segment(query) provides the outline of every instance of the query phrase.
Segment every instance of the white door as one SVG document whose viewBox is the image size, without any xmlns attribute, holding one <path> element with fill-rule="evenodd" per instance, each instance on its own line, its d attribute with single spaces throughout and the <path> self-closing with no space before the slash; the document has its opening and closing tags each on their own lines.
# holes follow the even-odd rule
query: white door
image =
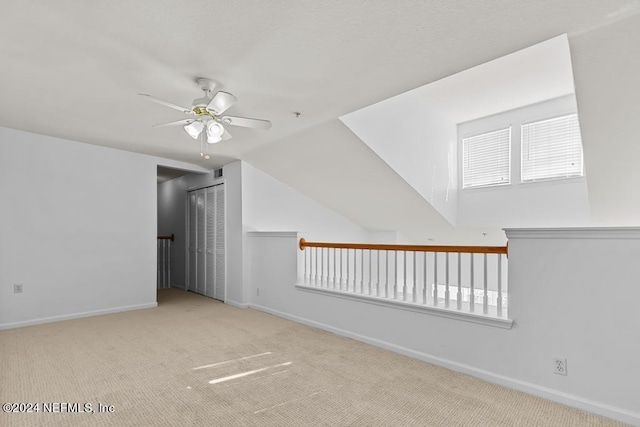
<svg viewBox="0 0 640 427">
<path fill-rule="evenodd" d="M 215 215 L 216 211 L 215 206 L 216 201 L 215 194 L 215 187 L 210 187 L 205 189 L 206 205 L 206 290 L 205 295 L 214 298 L 215 296 L 215 284 L 216 274 L 215 255 L 215 240 L 216 236 L 215 219 Z"/>
<path fill-rule="evenodd" d="M 206 220 L 207 212 L 205 204 L 205 189 L 196 191 L 196 209 L 197 223 L 196 248 L 197 252 L 196 281 L 196 293 L 205 294 L 206 288 Z"/>
<path fill-rule="evenodd" d="M 220 185 L 220 186 L 215 187 L 215 219 L 215 269 L 216 273 L 214 297 L 219 300 L 224 301 L 225 297 L 225 287 L 226 283 L 225 268 L 225 223 L 224 186 Z"/>
<path fill-rule="evenodd" d="M 197 238 L 196 240 L 197 232 L 197 224 L 196 193 L 192 192 L 188 194 L 188 249 L 187 256 L 188 260 L 187 271 L 187 290 L 196 292 L 197 266 Z"/>
</svg>

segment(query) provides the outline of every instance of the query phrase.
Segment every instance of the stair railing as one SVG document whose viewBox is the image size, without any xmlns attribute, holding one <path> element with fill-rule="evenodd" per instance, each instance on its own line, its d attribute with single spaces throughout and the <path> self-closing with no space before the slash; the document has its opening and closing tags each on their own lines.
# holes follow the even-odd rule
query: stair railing
<svg viewBox="0 0 640 427">
<path fill-rule="evenodd" d="M 334 292 L 355 294 L 366 297 L 399 301 L 406 303 L 476 313 L 496 317 L 506 317 L 508 300 L 506 275 L 508 246 L 448 246 L 426 245 L 370 244 L 309 242 L 302 238 L 298 244 L 304 258 L 303 285 Z"/>
</svg>

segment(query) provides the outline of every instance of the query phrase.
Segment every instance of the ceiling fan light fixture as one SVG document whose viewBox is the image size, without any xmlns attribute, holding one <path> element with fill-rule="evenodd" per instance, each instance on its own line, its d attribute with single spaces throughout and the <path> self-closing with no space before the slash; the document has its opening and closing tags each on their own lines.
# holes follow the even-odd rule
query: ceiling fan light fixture
<svg viewBox="0 0 640 427">
<path fill-rule="evenodd" d="M 207 143 L 211 144 L 220 142 L 222 139 L 222 135 L 224 132 L 224 127 L 220 124 L 212 121 L 207 124 Z"/>
<path fill-rule="evenodd" d="M 199 121 L 195 121 L 191 123 L 184 126 L 185 131 L 194 139 L 197 139 L 200 134 L 203 130 L 204 129 L 204 125 Z"/>
<path fill-rule="evenodd" d="M 207 143 L 212 144 L 220 142 L 223 139 L 220 137 L 212 137 L 208 135 L 207 138 Z"/>
</svg>

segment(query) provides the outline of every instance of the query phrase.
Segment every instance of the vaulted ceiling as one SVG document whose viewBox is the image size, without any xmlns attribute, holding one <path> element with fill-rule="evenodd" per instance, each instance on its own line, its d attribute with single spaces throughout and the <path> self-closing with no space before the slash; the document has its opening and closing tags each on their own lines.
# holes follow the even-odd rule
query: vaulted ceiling
<svg viewBox="0 0 640 427">
<path fill-rule="evenodd" d="M 312 132 L 320 150 L 323 139 L 336 137 L 336 118 L 362 107 L 565 33 L 581 35 L 637 13 L 638 2 L 622 0 L 462 1 L 293 0 L 251 1 L 193 0 L 189 2 L 137 0 L 87 1 L 5 0 L 0 7 L 0 126 L 180 160 L 214 168 L 234 160 L 270 156 L 268 146 Z M 180 112 L 149 103 L 135 94 L 143 92 L 186 106 L 202 93 L 194 80 L 202 76 L 219 81 L 220 88 L 236 95 L 239 100 L 229 114 L 270 119 L 274 128 L 265 132 L 231 127 L 233 139 L 211 146 L 211 160 L 200 159 L 198 145 L 179 128 L 151 128 L 155 124 L 181 119 Z M 301 172 L 293 168 L 290 175 L 278 177 L 293 184 Z M 341 153 L 326 151 L 326 161 L 331 162 Z M 281 160 L 285 164 L 297 161 L 286 152 Z M 297 119 L 294 110 L 303 114 Z"/>
</svg>

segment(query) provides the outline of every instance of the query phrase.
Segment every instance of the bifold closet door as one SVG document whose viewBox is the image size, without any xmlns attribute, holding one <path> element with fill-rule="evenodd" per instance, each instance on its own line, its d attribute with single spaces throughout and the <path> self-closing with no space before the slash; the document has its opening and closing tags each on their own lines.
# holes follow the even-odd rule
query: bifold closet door
<svg viewBox="0 0 640 427">
<path fill-rule="evenodd" d="M 187 275 L 188 289 L 207 296 L 224 301 L 225 295 L 225 232 L 224 185 L 219 185 L 193 191 L 188 194 L 188 270 Z"/>
<path fill-rule="evenodd" d="M 215 187 L 210 187 L 206 189 L 206 288 L 205 295 L 214 298 L 215 296 L 215 281 L 216 277 L 215 264 L 215 212 L 216 212 L 215 205 L 216 201 L 215 194 Z"/>
<path fill-rule="evenodd" d="M 224 193 L 224 185 L 215 186 L 215 272 L 215 283 L 214 298 L 224 301 L 225 297 L 225 216 Z"/>
<path fill-rule="evenodd" d="M 220 300 L 224 301 L 225 287 L 225 277 L 224 270 L 225 266 L 224 212 L 224 187 L 221 185 L 212 187 L 206 189 L 206 205 L 207 207 L 206 220 L 206 290 L 205 295 Z"/>
<path fill-rule="evenodd" d="M 198 190 L 196 193 L 197 237 L 196 235 L 197 264 L 196 269 L 197 273 L 196 286 L 196 293 L 205 294 L 206 288 L 206 219 L 207 213 L 205 201 L 205 190 Z"/>
<path fill-rule="evenodd" d="M 196 283 L 197 277 L 197 232 L 197 219 L 196 196 L 195 192 L 188 193 L 188 259 L 187 282 L 187 289 L 195 292 L 197 289 Z"/>
</svg>

